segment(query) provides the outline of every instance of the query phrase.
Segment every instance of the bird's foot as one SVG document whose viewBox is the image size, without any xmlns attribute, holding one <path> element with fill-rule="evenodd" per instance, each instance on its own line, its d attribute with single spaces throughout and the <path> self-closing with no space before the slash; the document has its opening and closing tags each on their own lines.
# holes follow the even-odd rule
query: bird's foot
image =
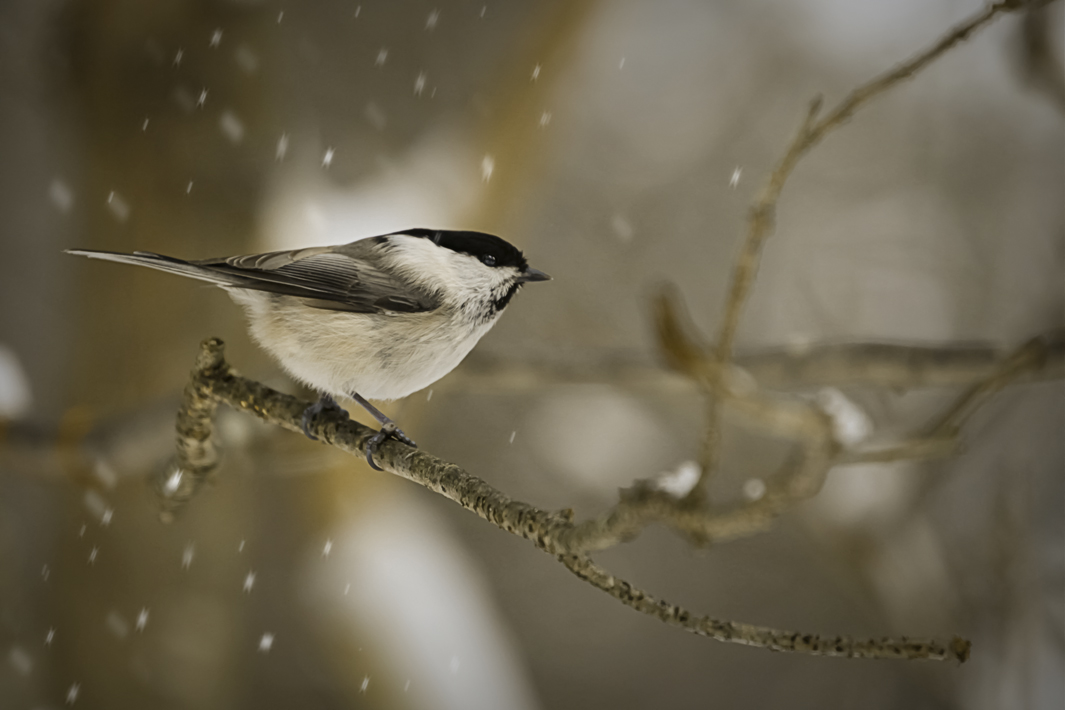
<svg viewBox="0 0 1065 710">
<path fill-rule="evenodd" d="M 417 448 L 416 443 L 411 439 L 401 430 L 396 425 L 392 420 L 383 421 L 381 429 L 372 436 L 367 442 L 365 446 L 366 459 L 371 468 L 380 471 L 385 470 L 376 464 L 374 457 L 380 444 L 390 437 L 395 439 L 413 448 Z"/>
<path fill-rule="evenodd" d="M 306 408 L 302 415 L 301 426 L 303 433 L 310 439 L 314 441 L 319 439 L 310 432 L 309 428 L 315 417 L 324 411 L 329 410 L 333 410 L 343 414 L 344 420 L 348 419 L 348 412 L 342 407 L 328 394 L 321 394 L 319 400 L 314 404 Z"/>
</svg>

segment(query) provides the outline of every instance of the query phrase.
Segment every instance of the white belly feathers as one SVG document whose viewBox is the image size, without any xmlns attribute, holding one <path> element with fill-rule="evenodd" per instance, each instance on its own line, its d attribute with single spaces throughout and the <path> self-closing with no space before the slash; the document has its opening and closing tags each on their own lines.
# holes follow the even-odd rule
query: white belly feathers
<svg viewBox="0 0 1065 710">
<path fill-rule="evenodd" d="M 234 300 L 245 308 L 253 337 L 295 378 L 320 392 L 347 397 L 356 392 L 367 399 L 386 400 L 401 398 L 426 387 L 453 370 L 492 326 L 494 320 L 478 325 L 454 309 L 442 308 L 427 313 L 375 315 L 307 308 L 290 297 L 240 289 L 227 289 Z"/>
</svg>

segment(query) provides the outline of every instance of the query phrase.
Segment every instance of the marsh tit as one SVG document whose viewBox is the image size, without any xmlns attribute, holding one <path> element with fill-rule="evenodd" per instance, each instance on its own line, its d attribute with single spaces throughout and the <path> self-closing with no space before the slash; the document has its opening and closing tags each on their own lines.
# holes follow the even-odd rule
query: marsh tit
<svg viewBox="0 0 1065 710">
<path fill-rule="evenodd" d="M 380 471 L 372 456 L 389 435 L 413 447 L 415 443 L 368 400 L 393 400 L 429 386 L 455 368 L 492 326 L 524 283 L 548 280 L 550 276 L 529 266 L 522 252 L 499 237 L 479 232 L 411 229 L 339 245 L 194 261 L 187 261 L 147 252 L 119 253 L 69 249 L 70 254 L 149 267 L 221 286 L 247 313 L 251 335 L 292 376 L 320 393 L 320 400 L 303 413 L 303 431 L 313 440 L 307 426 L 324 408 L 338 408 L 332 397 L 348 396 L 367 410 L 382 427 L 367 443 L 365 454 L 370 465 Z"/>
</svg>

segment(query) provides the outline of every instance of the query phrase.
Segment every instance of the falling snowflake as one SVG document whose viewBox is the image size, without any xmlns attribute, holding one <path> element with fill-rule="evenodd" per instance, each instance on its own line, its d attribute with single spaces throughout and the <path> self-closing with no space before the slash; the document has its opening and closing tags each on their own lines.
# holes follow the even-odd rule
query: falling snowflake
<svg viewBox="0 0 1065 710">
<path fill-rule="evenodd" d="M 190 568 L 194 557 L 195 551 L 194 543 L 189 542 L 184 549 L 182 559 L 182 568 L 186 570 Z"/>
<path fill-rule="evenodd" d="M 55 178 L 51 183 L 49 189 L 49 196 L 53 204 L 63 213 L 69 212 L 73 204 L 74 198 L 71 188 L 62 180 Z"/>
<path fill-rule="evenodd" d="M 179 468 L 174 471 L 167 479 L 164 485 L 164 493 L 171 495 L 177 491 L 183 476 L 183 471 Z"/>
<path fill-rule="evenodd" d="M 537 63 L 534 67 L 532 71 L 530 81 L 537 81 L 539 77 L 541 70 L 541 64 Z"/>
<path fill-rule="evenodd" d="M 329 147 L 326 151 L 323 157 L 322 164 L 322 168 L 330 168 L 335 152 L 334 148 Z"/>
<path fill-rule="evenodd" d="M 430 31 L 434 30 L 438 22 L 440 16 L 440 12 L 438 9 L 434 9 L 428 15 L 425 27 L 426 31 Z"/>
<path fill-rule="evenodd" d="M 243 123 L 237 115 L 232 110 L 226 110 L 221 115 L 219 121 L 220 128 L 224 134 L 232 143 L 236 144 L 241 142 L 245 133 L 245 128 Z"/>
<path fill-rule="evenodd" d="M 260 62 L 258 56 L 251 47 L 246 44 L 241 44 L 237 49 L 235 53 L 236 62 L 245 73 L 251 75 L 256 73 L 259 67 Z"/>
<path fill-rule="evenodd" d="M 369 677 L 365 675 L 360 686 L 360 693 L 365 693 L 368 687 L 369 683 Z"/>
<path fill-rule="evenodd" d="M 110 631 L 118 638 L 125 638 L 129 632 L 129 627 L 128 623 L 122 615 L 117 610 L 111 610 L 106 617 L 106 624 Z"/>
<path fill-rule="evenodd" d="M 256 573 L 253 571 L 249 571 L 246 576 L 243 583 L 243 591 L 246 593 L 250 593 L 254 586 L 256 578 Z"/>
<path fill-rule="evenodd" d="M 424 91 L 427 79 L 425 72 L 420 72 L 416 78 L 414 86 L 414 94 L 417 96 L 421 96 Z"/>
<path fill-rule="evenodd" d="M 755 501 L 759 500 L 765 495 L 767 488 L 765 482 L 759 478 L 751 478 L 746 481 L 743 486 L 743 492 L 745 497 L 751 501 Z"/>
<path fill-rule="evenodd" d="M 732 174 L 730 179 L 729 186 L 734 189 L 738 186 L 742 172 L 742 168 L 738 165 L 734 170 Z"/>
<path fill-rule="evenodd" d="M 389 50 L 386 48 L 382 47 L 379 51 L 376 57 L 375 62 L 375 66 L 380 67 L 384 66 L 387 60 Z"/>
<path fill-rule="evenodd" d="M 258 650 L 263 653 L 268 653 L 271 649 L 275 638 L 273 633 L 266 632 L 262 636 L 259 643 Z"/>
<path fill-rule="evenodd" d="M 333 546 L 333 542 L 331 538 L 330 538 L 325 542 L 322 553 L 322 556 L 327 557 L 331 554 L 332 546 Z"/>
<path fill-rule="evenodd" d="M 98 554 L 98 546 L 93 546 L 90 552 L 88 559 L 88 564 L 94 565 Z"/>
<path fill-rule="evenodd" d="M 494 171 L 494 157 L 487 153 L 482 160 L 481 165 L 481 173 L 483 182 L 489 182 Z"/>
<path fill-rule="evenodd" d="M 80 692 L 80 683 L 74 683 L 70 687 L 66 696 L 66 704 L 71 705 L 75 703 L 77 699 Z"/>
<path fill-rule="evenodd" d="M 544 111 L 541 115 L 539 121 L 539 127 L 543 128 L 547 126 L 551 122 L 552 114 L 548 111 Z"/>
<path fill-rule="evenodd" d="M 203 88 L 198 98 L 196 106 L 202 109 L 205 104 L 206 99 L 209 91 L 205 88 Z"/>
<path fill-rule="evenodd" d="M 9 656 L 9 660 L 14 669 L 21 675 L 25 676 L 29 675 L 33 667 L 33 661 L 31 657 L 25 650 L 18 646 L 13 646 L 10 651 Z"/>
<path fill-rule="evenodd" d="M 509 438 L 509 443 L 513 445 L 516 435 L 516 430 L 513 430 Z"/>
<path fill-rule="evenodd" d="M 139 632 L 143 632 L 149 619 L 149 611 L 146 607 L 142 607 L 135 623 L 135 629 Z"/>
<path fill-rule="evenodd" d="M 125 222 L 128 218 L 130 214 L 130 208 L 127 202 L 116 191 L 110 191 L 107 201 L 107 206 L 115 218 L 120 222 Z"/>
<path fill-rule="evenodd" d="M 44 644 L 50 647 L 54 639 L 56 633 L 56 629 L 54 627 L 50 627 L 46 634 Z"/>
<path fill-rule="evenodd" d="M 283 132 L 278 140 L 275 152 L 275 159 L 278 161 L 283 161 L 288 151 L 289 138 L 287 134 Z"/>
<path fill-rule="evenodd" d="M 223 32 L 221 28 L 215 29 L 212 35 L 209 46 L 213 48 L 217 48 L 220 44 L 222 38 Z"/>
</svg>

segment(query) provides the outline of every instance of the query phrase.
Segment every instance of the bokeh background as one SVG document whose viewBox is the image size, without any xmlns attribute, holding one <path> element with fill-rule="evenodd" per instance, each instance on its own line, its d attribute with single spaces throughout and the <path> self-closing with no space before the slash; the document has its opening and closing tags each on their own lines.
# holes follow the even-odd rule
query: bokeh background
<svg viewBox="0 0 1065 710">
<path fill-rule="evenodd" d="M 702 404 L 693 388 L 658 367 L 647 307 L 656 284 L 675 282 L 706 333 L 717 326 L 747 207 L 816 92 L 830 101 L 926 45 L 981 4 L 973 0 L 464 1 L 7 0 L 0 7 L 0 419 L 0 707 L 11 708 L 423 708 L 1060 708 L 1065 702 L 1065 391 L 1059 381 L 1019 385 L 1000 395 L 967 426 L 965 454 L 949 461 L 835 469 L 824 491 L 761 536 L 700 551 L 658 528 L 596 558 L 613 572 L 696 613 L 827 634 L 968 635 L 975 647 L 968 664 L 852 661 L 777 654 L 699 639 L 638 614 L 582 583 L 545 555 L 438 497 L 296 436 L 227 412 L 221 418 L 227 459 L 215 483 L 166 526 L 147 482 L 171 454 L 173 413 L 201 339 L 220 335 L 243 374 L 300 393 L 247 338 L 239 311 L 222 292 L 160 273 L 73 258 L 61 249 L 149 250 L 196 258 L 345 241 L 413 226 L 484 229 L 513 241 L 556 280 L 526 288 L 466 363 L 446 379 L 388 410 L 425 449 L 460 464 L 520 500 L 594 515 L 633 480 L 684 466 L 699 450 Z M 1065 323 L 1065 132 L 1061 78 L 1062 2 L 1036 16 L 1007 16 L 859 114 L 803 162 L 787 188 L 740 335 L 740 349 L 857 339 L 933 344 L 985 341 L 1004 348 Z M 952 391 L 845 391 L 886 440 L 927 423 Z M 770 472 L 780 450 L 730 424 L 724 432 L 723 496 Z"/>
</svg>

